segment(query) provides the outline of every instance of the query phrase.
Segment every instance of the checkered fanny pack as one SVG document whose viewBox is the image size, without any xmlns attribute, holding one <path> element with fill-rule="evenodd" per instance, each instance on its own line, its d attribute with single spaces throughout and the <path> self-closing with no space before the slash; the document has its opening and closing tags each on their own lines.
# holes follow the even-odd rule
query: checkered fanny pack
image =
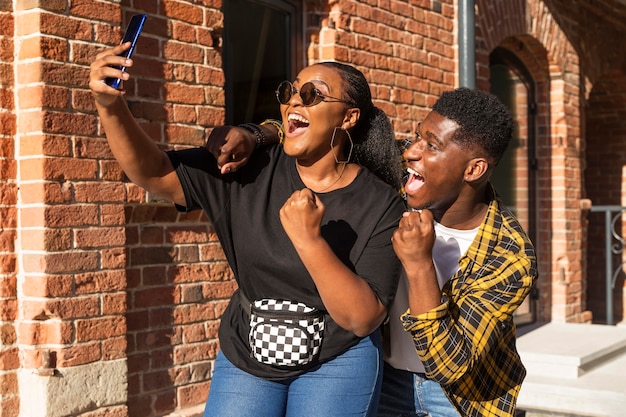
<svg viewBox="0 0 626 417">
<path fill-rule="evenodd" d="M 260 299 L 250 305 L 250 327 L 249 340 L 252 356 L 262 363 L 276 366 L 295 367 L 307 364 L 317 359 L 322 344 L 325 322 L 323 313 L 316 309 L 301 303 L 283 300 L 267 299 Z"/>
</svg>

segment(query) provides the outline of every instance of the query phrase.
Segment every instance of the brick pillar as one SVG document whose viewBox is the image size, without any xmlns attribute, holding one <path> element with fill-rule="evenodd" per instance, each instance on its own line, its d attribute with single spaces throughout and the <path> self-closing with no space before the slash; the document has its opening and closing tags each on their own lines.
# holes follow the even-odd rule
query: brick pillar
<svg viewBox="0 0 626 417">
<path fill-rule="evenodd" d="M 16 205 L 17 201 L 16 166 L 14 155 L 14 136 L 16 127 L 13 94 L 13 28 L 12 5 L 8 2 L 0 2 L 0 63 L 0 417 L 17 416 L 19 408 L 19 396 L 17 380 L 17 370 L 19 366 L 18 350 L 14 323 L 17 317 L 17 279 L 15 245 L 17 218 Z"/>
<path fill-rule="evenodd" d="M 15 11 L 16 78 L 15 82 L 17 126 L 15 149 L 19 190 L 17 207 L 18 315 L 16 322 L 20 367 L 18 378 L 21 401 L 19 416 L 48 417 L 73 415 L 97 409 L 113 416 L 126 416 L 127 380 L 126 348 L 125 249 L 124 209 L 125 189 L 119 172 L 110 169 L 101 159 L 110 156 L 104 139 L 95 137 L 98 129 L 91 96 L 86 87 L 86 68 L 76 65 L 92 52 L 85 45 L 94 40 L 120 38 L 112 28 L 119 27 L 120 14 L 119 5 L 99 3 L 66 11 L 67 1 L 48 1 L 41 10 L 28 8 L 40 2 L 20 2 L 24 8 Z M 119 21 L 110 25 L 100 24 L 103 15 Z"/>
</svg>

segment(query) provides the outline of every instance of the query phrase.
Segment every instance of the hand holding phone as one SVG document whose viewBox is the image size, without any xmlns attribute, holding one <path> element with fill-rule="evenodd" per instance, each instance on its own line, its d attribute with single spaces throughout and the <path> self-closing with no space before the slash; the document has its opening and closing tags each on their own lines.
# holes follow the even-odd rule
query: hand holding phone
<svg viewBox="0 0 626 417">
<path fill-rule="evenodd" d="M 137 41 L 142 30 L 147 16 L 146 14 L 133 15 L 127 28 L 121 44 L 131 42 L 130 48 L 118 55 L 126 58 L 130 58 L 136 46 Z M 122 80 L 118 78 L 106 78 L 104 83 L 116 89 L 120 87 Z M 115 66 L 125 72 L 126 67 Z"/>
</svg>

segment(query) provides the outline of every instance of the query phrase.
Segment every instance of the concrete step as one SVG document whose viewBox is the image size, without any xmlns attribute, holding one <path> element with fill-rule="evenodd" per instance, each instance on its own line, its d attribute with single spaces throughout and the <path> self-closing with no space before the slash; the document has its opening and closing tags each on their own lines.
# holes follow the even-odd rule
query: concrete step
<svg viewBox="0 0 626 417">
<path fill-rule="evenodd" d="M 523 362 L 527 368 L 528 373 L 520 392 L 518 407 L 523 410 L 528 410 L 527 416 L 562 415 L 593 417 L 626 417 L 626 327 L 567 323 L 548 323 L 519 335 L 517 345 Z"/>
<path fill-rule="evenodd" d="M 541 376 L 565 378 L 577 378 L 594 368 L 626 352 L 626 327 L 570 323 L 548 323 L 518 337 L 517 346 L 528 373 L 537 376 Z"/>
</svg>

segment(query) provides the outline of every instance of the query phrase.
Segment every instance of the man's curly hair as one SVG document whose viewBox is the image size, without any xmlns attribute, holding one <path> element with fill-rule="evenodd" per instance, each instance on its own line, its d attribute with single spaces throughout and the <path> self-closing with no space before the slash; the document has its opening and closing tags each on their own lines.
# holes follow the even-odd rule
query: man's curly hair
<svg viewBox="0 0 626 417">
<path fill-rule="evenodd" d="M 432 110 L 445 117 L 454 121 L 460 126 L 451 139 L 462 146 L 469 148 L 478 146 L 486 152 L 493 160 L 494 166 L 498 163 L 505 151 L 512 136 L 514 123 L 510 111 L 495 95 L 478 90 L 463 87 L 450 91 L 444 92 L 433 106 Z"/>
</svg>

